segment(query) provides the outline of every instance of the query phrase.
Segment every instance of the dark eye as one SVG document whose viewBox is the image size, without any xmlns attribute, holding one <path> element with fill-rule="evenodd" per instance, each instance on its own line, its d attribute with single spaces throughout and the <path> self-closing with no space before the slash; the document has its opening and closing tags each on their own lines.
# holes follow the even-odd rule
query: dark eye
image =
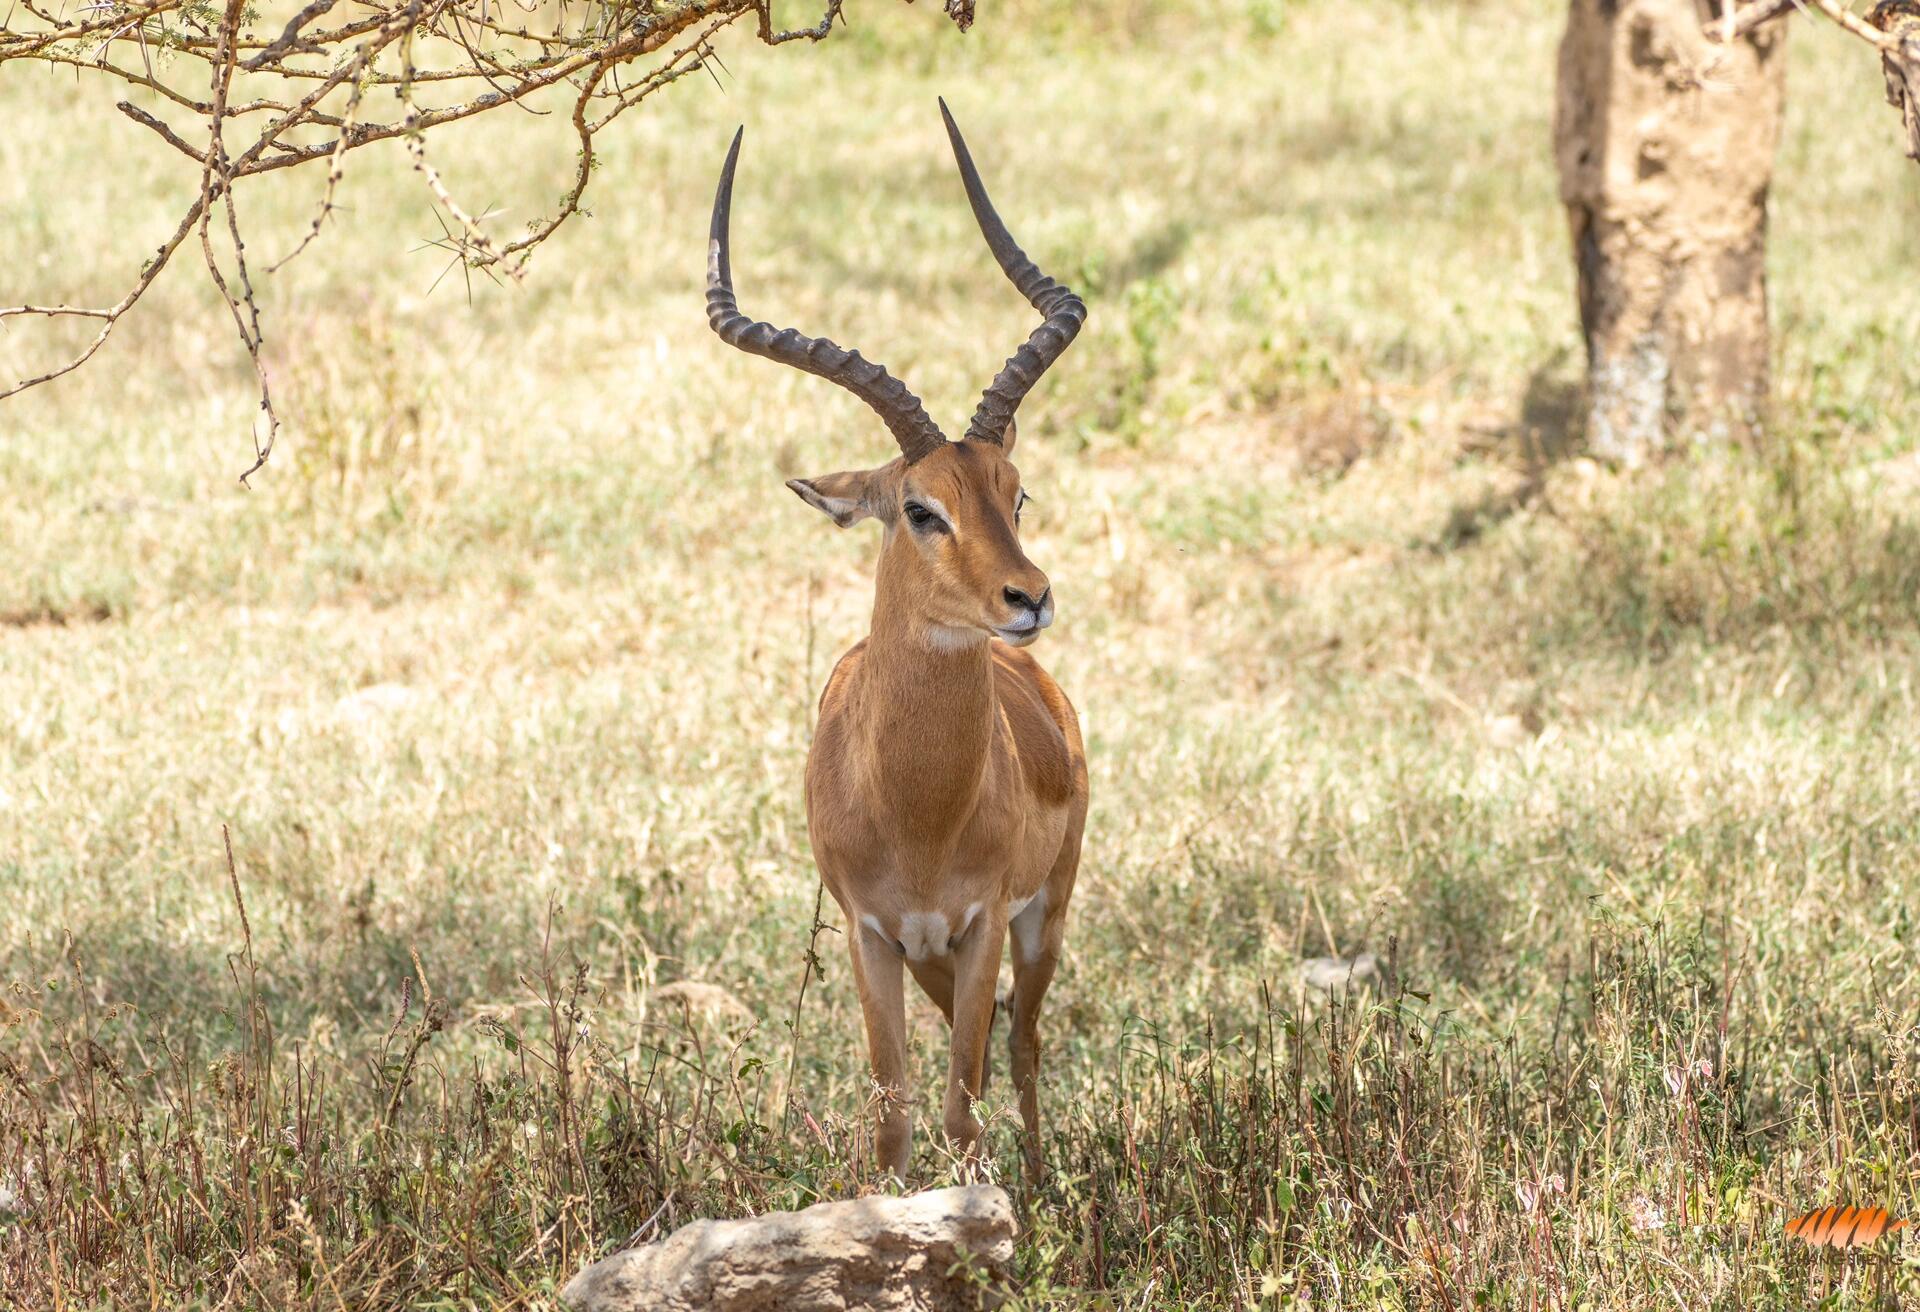
<svg viewBox="0 0 1920 1312">
<path fill-rule="evenodd" d="M 926 507 L 916 502 L 907 502 L 904 507 L 904 512 L 911 525 L 917 528 L 924 528 L 938 521 L 937 517 Z"/>
<path fill-rule="evenodd" d="M 1033 499 L 1022 489 L 1016 502 L 1015 515 L 1016 523 L 1020 522 L 1022 514 L 1026 505 Z"/>
</svg>

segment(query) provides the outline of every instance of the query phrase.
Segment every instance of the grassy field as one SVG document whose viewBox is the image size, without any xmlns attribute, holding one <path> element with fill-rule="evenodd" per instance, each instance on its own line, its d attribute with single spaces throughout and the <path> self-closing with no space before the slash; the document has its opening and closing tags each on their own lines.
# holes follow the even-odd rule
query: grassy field
<svg viewBox="0 0 1920 1312">
<path fill-rule="evenodd" d="M 1090 303 L 1090 327 L 1022 412 L 1029 551 L 1060 593 L 1060 623 L 1037 650 L 1084 714 L 1094 801 L 1066 959 L 1046 1013 L 1050 1180 L 1027 1189 L 1003 1107 L 993 1140 L 1022 1216 L 1020 1307 L 1866 1307 L 1920 1304 L 1912 1243 L 1840 1261 L 1792 1245 L 1785 1217 L 1839 1199 L 1919 1212 L 1920 456 L 1920 186 L 1867 55 L 1826 28 L 1798 30 L 1772 241 L 1779 413 L 1765 442 L 1626 477 L 1581 460 L 1568 432 L 1579 380 L 1571 272 L 1548 146 L 1556 3 L 987 4 L 964 38 L 927 6 L 868 0 L 819 48 L 726 45 L 727 78 L 676 85 L 610 135 L 590 206 L 513 289 L 444 279 L 428 202 L 399 149 L 353 156 L 337 227 L 264 287 L 268 351 L 289 430 L 248 492 L 250 377 L 224 314 L 184 259 L 87 370 L 0 407 L 0 1305 L 28 1308 L 541 1306 L 583 1260 L 695 1217 L 799 1205 L 869 1187 L 859 1013 L 832 902 L 801 1007 L 816 892 L 799 787 L 814 699 L 834 657 L 866 629 L 874 538 L 831 529 L 780 481 L 883 460 L 888 434 L 851 396 L 718 345 L 702 317 L 705 209 L 731 127 L 748 125 L 734 220 L 742 303 L 885 360 L 953 422 L 1030 323 L 973 231 L 933 107 L 949 97 L 1015 234 Z M 116 113 L 100 85 L 0 74 L 0 301 L 113 299 L 197 180 Z M 517 228 L 561 190 L 573 150 L 561 119 L 512 115 L 439 147 L 452 187 Z M 312 216 L 322 179 L 283 173 L 242 195 L 256 250 L 291 250 Z M 1364 950 L 1395 958 L 1395 987 L 1332 1006 L 1299 984 L 1302 958 Z M 939 1017 L 914 1002 L 921 1183 L 938 1182 Z M 53 329 L 0 331 L 0 378 L 54 357 Z M 681 980 L 724 989 L 720 1006 L 689 1008 Z"/>
</svg>

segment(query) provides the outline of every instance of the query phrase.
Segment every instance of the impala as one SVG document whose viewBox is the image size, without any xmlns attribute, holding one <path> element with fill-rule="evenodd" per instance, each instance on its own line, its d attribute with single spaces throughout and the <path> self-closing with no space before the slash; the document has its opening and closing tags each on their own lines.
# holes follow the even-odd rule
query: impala
<svg viewBox="0 0 1920 1312">
<path fill-rule="evenodd" d="M 1087 312 L 1077 295 L 1044 275 L 1013 241 L 987 194 L 944 100 L 941 110 L 971 209 L 999 266 L 1044 319 L 988 386 L 961 441 L 947 440 L 914 394 L 883 367 L 829 342 L 748 318 L 737 309 L 729 258 L 730 197 L 742 136 L 736 132 L 718 183 L 710 231 L 707 295 L 709 325 L 729 345 L 829 379 L 866 401 L 892 431 L 901 455 L 877 468 L 789 481 L 788 487 L 843 528 L 871 517 L 884 529 L 870 633 L 840 658 L 823 691 L 805 779 L 810 842 L 823 880 L 843 912 L 881 1109 L 877 1141 L 881 1165 L 905 1181 L 910 1157 L 903 970 L 910 971 L 950 1024 L 950 1059 L 943 1106 L 944 1131 L 970 1167 L 979 1159 L 981 1130 L 971 1106 L 987 1083 L 999 968 L 1010 930 L 1013 948 L 1010 1051 L 1029 1171 L 1039 1170 L 1037 1013 L 1060 958 L 1089 799 L 1084 749 L 1074 708 L 1026 650 L 1056 615 L 1049 579 L 1025 555 L 1018 535 L 1025 490 L 1011 460 L 1018 404 L 1078 333 Z"/>
</svg>

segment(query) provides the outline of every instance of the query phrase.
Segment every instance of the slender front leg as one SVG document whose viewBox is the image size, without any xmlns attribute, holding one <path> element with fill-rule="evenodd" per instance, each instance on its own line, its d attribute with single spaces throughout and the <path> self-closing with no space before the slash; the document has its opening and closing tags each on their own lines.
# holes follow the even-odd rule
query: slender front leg
<svg viewBox="0 0 1920 1312">
<path fill-rule="evenodd" d="M 952 956 L 936 956 L 917 963 L 909 958 L 907 964 L 922 989 L 940 1010 L 951 1030 L 954 1018 L 955 967 Z M 992 1065 L 992 1045 L 990 1040 L 986 1046 L 981 1073 L 980 1089 L 982 1093 L 991 1085 Z M 995 1022 L 1001 1010 L 1001 1004 L 996 1001 Z"/>
<path fill-rule="evenodd" d="M 960 1151 L 970 1171 L 980 1160 L 980 1130 L 969 1103 L 982 1092 L 986 1051 L 995 1012 L 995 993 L 1006 932 L 1005 909 L 1003 903 L 980 915 L 954 952 L 955 985 L 949 1073 L 944 1108 L 944 1125 L 947 1136 Z"/>
<path fill-rule="evenodd" d="M 882 1101 L 876 1141 L 880 1168 L 892 1172 L 903 1186 L 906 1182 L 911 1150 L 911 1133 L 906 1082 L 906 1037 L 902 961 L 891 945 L 881 941 L 871 930 L 850 917 L 852 962 L 869 1044 L 872 1076 Z"/>
</svg>

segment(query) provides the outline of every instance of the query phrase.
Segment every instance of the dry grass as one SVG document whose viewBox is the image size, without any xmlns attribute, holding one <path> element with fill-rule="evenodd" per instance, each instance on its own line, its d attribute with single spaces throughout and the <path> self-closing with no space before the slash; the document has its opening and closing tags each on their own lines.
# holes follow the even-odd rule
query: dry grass
<svg viewBox="0 0 1920 1312">
<path fill-rule="evenodd" d="M 716 346 L 701 317 L 704 210 L 728 129 L 745 118 L 735 272 L 748 307 L 857 344 L 915 382 L 938 415 L 959 415 L 1028 322 L 971 232 L 931 106 L 947 92 L 1018 235 L 1088 296 L 1092 325 L 1028 409 L 1019 462 L 1037 497 L 1029 547 L 1062 593 L 1061 623 L 1040 652 L 1086 715 L 1095 801 L 1069 953 L 1048 1010 L 1052 1182 L 1022 1197 L 1025 1305 L 1130 1307 L 1863 1307 L 1920 1297 L 1910 1258 L 1812 1260 L 1779 1232 L 1794 1208 L 1836 1197 L 1916 1212 L 1914 1077 L 1920 482 L 1914 472 L 1919 188 L 1859 52 L 1824 30 L 1801 31 L 1774 233 L 1781 411 L 1768 443 L 1628 480 L 1568 456 L 1572 282 L 1546 142 L 1556 9 L 1486 5 L 1012 6 L 958 38 L 935 11 L 856 6 L 850 33 L 802 54 L 728 50 L 733 82 L 675 87 L 610 141 L 588 220 L 545 248 L 524 288 L 460 290 L 409 238 L 434 232 L 398 150 L 348 174 L 340 226 L 265 288 L 267 346 L 289 422 L 274 464 L 243 493 L 250 378 L 214 305 L 185 280 L 163 284 L 94 368 L 7 405 L 0 455 L 0 1299 L 28 1307 L 452 1307 L 539 1303 L 585 1257 L 693 1215 L 793 1205 L 866 1187 L 857 1010 L 837 931 L 790 1034 L 815 894 L 798 787 L 814 693 L 868 610 L 871 541 L 825 528 L 779 481 L 880 459 L 886 434 L 850 397 Z M 9 295 L 73 299 L 120 283 L 184 180 L 84 85 L 0 77 L 0 235 Z M 458 190 L 520 222 L 571 168 L 557 125 L 521 115 L 438 156 Z M 1333 1010 L 1298 991 L 1300 958 L 1393 945 L 1402 993 Z M 267 248 L 297 243 L 316 196 L 288 182 L 250 202 Z M 678 979 L 720 984 L 745 1008 L 702 1017 L 658 994 Z M 917 1009 L 920 1089 L 938 1078 L 938 1017 Z M 32 332 L 7 332 L 0 375 L 38 358 Z M 252 937 L 245 939 L 220 835 L 226 825 Z"/>
</svg>

